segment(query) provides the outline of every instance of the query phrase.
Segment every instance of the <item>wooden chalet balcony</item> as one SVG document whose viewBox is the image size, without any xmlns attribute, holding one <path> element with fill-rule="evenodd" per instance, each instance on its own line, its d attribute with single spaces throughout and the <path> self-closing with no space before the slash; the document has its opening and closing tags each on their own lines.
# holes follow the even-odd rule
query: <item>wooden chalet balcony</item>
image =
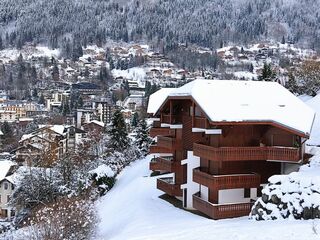
<svg viewBox="0 0 320 240">
<path fill-rule="evenodd" d="M 208 128 L 208 120 L 204 117 L 194 117 L 193 120 L 193 128 L 200 128 L 204 129 Z"/>
<path fill-rule="evenodd" d="M 193 195 L 193 207 L 213 219 L 218 219 L 231 218 L 245 216 L 249 215 L 250 212 L 254 202 L 246 203 L 224 204 L 214 204 L 209 202 L 205 200 L 200 197 L 200 193 L 197 193 Z"/>
<path fill-rule="evenodd" d="M 227 175 L 213 175 L 203 172 L 198 168 L 193 170 L 193 181 L 200 184 L 208 187 L 211 188 L 219 190 L 220 189 L 225 189 L 246 188 L 258 188 L 260 185 L 260 175 L 255 173 L 249 174 L 241 174 L 235 175 L 237 174 Z"/>
<path fill-rule="evenodd" d="M 171 196 L 182 196 L 182 190 L 180 189 L 180 185 L 176 184 L 174 184 L 174 181 L 172 177 L 168 177 L 170 178 L 158 178 L 157 181 L 157 189 L 158 189 L 166 193 Z"/>
<path fill-rule="evenodd" d="M 159 121 L 153 121 L 152 126 L 154 128 L 160 128 L 161 126 L 161 122 Z"/>
<path fill-rule="evenodd" d="M 169 114 L 161 114 L 161 123 L 172 124 L 181 124 L 182 122 L 181 116 L 177 115 Z"/>
<path fill-rule="evenodd" d="M 167 159 L 163 157 L 159 157 L 151 160 L 150 165 L 150 170 L 155 171 L 162 171 L 173 172 L 175 171 L 175 167 L 174 163 L 172 159 Z"/>
<path fill-rule="evenodd" d="M 151 145 L 149 149 L 149 153 L 151 154 L 162 153 L 171 153 L 173 152 L 169 150 L 171 149 L 166 148 L 156 145 Z"/>
<path fill-rule="evenodd" d="M 171 150 L 169 151 L 173 151 L 177 149 L 181 148 L 182 144 L 181 145 L 181 141 L 179 141 L 175 138 L 162 136 L 158 136 L 157 140 L 157 144 L 160 148 L 161 147 Z"/>
<path fill-rule="evenodd" d="M 217 148 L 210 146 L 198 143 L 194 143 L 193 147 L 193 151 L 195 155 L 209 160 L 216 161 L 235 161 L 258 160 L 274 160 L 285 161 L 298 162 L 300 159 L 300 149 L 291 147 L 277 147 L 273 146 L 259 147 L 223 147 Z"/>
<path fill-rule="evenodd" d="M 165 128 L 160 128 L 162 127 L 156 128 L 154 128 L 154 127 L 150 129 L 150 133 L 149 133 L 151 137 L 160 136 L 167 136 L 174 137 L 175 135 L 175 129 Z"/>
</svg>

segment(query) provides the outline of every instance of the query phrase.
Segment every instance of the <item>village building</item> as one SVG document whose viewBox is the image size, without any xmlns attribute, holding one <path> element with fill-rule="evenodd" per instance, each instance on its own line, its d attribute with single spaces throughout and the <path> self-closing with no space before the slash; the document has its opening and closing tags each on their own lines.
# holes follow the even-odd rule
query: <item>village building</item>
<svg viewBox="0 0 320 240">
<path fill-rule="evenodd" d="M 66 148 L 65 127 L 62 125 L 47 125 L 43 126 L 38 126 L 40 128 L 29 134 L 24 134 L 19 142 L 19 147 L 13 151 L 16 156 L 16 161 L 21 165 L 25 165 L 29 166 L 38 165 L 49 164 L 53 162 L 60 157 L 62 157 L 66 152 Z M 41 163 L 41 161 L 45 161 L 45 163 Z"/>
<path fill-rule="evenodd" d="M 0 218 L 5 218 L 10 219 L 15 215 L 15 211 L 12 207 L 8 205 L 8 203 L 14 190 L 15 185 L 13 180 L 12 175 L 17 166 L 13 161 L 7 160 L 0 160 Z"/>
<path fill-rule="evenodd" d="M 313 110 L 279 84 L 274 82 L 207 80 L 196 80 L 179 88 L 173 89 L 162 89 L 150 96 L 148 108 L 148 113 L 159 120 L 154 122 L 150 133 L 151 137 L 156 137 L 156 143 L 150 147 L 150 152 L 154 157 L 150 164 L 150 170 L 172 173 L 169 177 L 158 177 L 157 182 L 157 188 L 168 194 L 181 200 L 184 208 L 197 210 L 214 219 L 218 219 L 243 216 L 249 214 L 253 203 L 261 194 L 262 187 L 266 184 L 269 177 L 275 174 L 286 174 L 296 170 L 305 160 L 305 142 L 309 137 L 315 114 Z"/>
<path fill-rule="evenodd" d="M 16 121 L 17 119 L 16 111 L 10 110 L 0 110 L 0 122 L 7 122 L 11 123 Z"/>
</svg>

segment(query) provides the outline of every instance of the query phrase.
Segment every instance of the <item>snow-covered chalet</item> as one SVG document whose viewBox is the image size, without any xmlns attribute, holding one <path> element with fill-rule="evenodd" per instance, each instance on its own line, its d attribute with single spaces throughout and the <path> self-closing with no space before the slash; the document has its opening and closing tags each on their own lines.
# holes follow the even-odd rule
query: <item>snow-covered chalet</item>
<svg viewBox="0 0 320 240">
<path fill-rule="evenodd" d="M 217 80 L 203 80 L 199 79 L 175 89 L 163 88 L 150 96 L 148 111 L 155 119 L 150 135 L 156 139 L 156 144 L 150 147 L 150 152 L 154 157 L 150 164 L 150 169 L 154 171 L 173 173 L 157 179 L 157 188 L 168 194 L 181 200 L 184 208 L 197 210 L 214 219 L 218 219 L 243 216 L 249 214 L 253 203 L 261 194 L 262 187 L 266 184 L 269 177 L 275 174 L 285 174 L 297 170 L 300 164 L 305 161 L 305 141 L 309 138 L 315 114 L 313 110 L 279 84 L 274 82 Z"/>
</svg>

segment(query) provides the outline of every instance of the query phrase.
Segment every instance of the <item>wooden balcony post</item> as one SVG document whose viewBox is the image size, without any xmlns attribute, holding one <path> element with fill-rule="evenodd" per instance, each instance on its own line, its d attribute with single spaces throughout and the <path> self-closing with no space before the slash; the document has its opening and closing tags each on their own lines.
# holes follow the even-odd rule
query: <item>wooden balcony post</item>
<svg viewBox="0 0 320 240">
<path fill-rule="evenodd" d="M 218 204 L 218 189 L 216 188 L 212 189 L 209 189 L 209 202 L 216 204 Z"/>
<path fill-rule="evenodd" d="M 170 100 L 170 110 L 169 123 L 172 124 L 172 119 L 173 111 L 173 107 L 172 100 Z"/>
<path fill-rule="evenodd" d="M 193 100 L 192 105 L 192 127 L 194 127 L 194 126 L 195 122 L 194 124 L 195 118 L 195 104 Z"/>
</svg>

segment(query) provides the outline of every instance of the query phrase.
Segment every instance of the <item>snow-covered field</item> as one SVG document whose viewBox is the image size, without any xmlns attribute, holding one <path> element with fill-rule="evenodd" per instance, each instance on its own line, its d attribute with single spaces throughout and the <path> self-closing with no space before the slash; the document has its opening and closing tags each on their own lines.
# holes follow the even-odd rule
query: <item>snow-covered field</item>
<svg viewBox="0 0 320 240">
<path fill-rule="evenodd" d="M 126 70 L 114 69 L 113 68 L 112 73 L 115 78 L 119 77 L 123 77 L 125 79 L 129 79 L 137 82 L 139 86 L 143 86 L 144 84 L 144 80 L 146 76 L 145 69 L 140 67 L 135 67 Z"/>
<path fill-rule="evenodd" d="M 266 221 L 258 221 L 250 220 L 246 217 L 215 221 L 188 212 L 180 209 L 176 208 L 167 202 L 159 198 L 162 192 L 156 189 L 156 177 L 149 177 L 150 173 L 148 168 L 150 157 L 136 162 L 129 166 L 118 176 L 118 180 L 114 188 L 104 197 L 100 201 L 97 205 L 97 209 L 101 219 L 98 229 L 98 240 L 106 239 L 119 240 L 138 240 L 150 239 L 154 240 L 173 239 L 189 240 L 198 239 L 202 240 L 211 239 L 223 239 L 242 240 L 263 239 L 269 240 L 282 239 L 298 240 L 306 239 L 310 240 L 315 239 L 320 239 L 320 220 L 288 220 Z"/>
<path fill-rule="evenodd" d="M 49 47 L 41 46 L 35 46 L 37 47 L 30 46 L 26 46 L 19 50 L 14 48 L 12 49 L 5 49 L 0 51 L 0 59 L 4 62 L 6 63 L 10 61 L 15 60 L 19 57 L 20 53 L 25 59 L 29 59 L 33 57 L 40 57 L 44 56 L 49 57 L 53 57 L 57 58 L 60 54 L 60 50 L 56 49 L 54 50 L 47 48 Z"/>
</svg>

